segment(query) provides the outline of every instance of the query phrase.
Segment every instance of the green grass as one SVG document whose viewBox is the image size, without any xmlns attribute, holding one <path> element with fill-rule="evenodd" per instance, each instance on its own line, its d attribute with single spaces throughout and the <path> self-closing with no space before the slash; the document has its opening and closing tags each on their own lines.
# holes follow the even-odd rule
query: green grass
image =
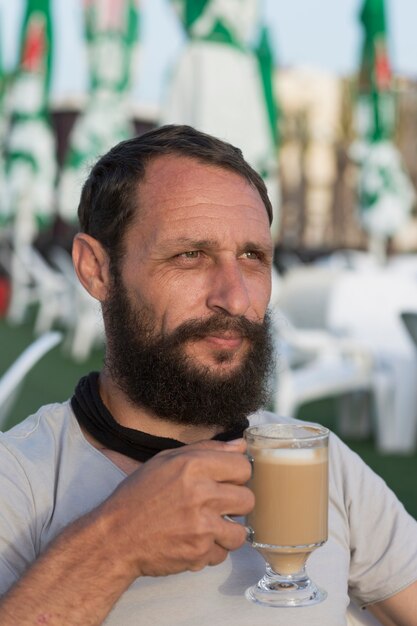
<svg viewBox="0 0 417 626">
<path fill-rule="evenodd" d="M 17 423 L 38 409 L 41 405 L 52 402 L 59 402 L 65 400 L 71 396 L 78 381 L 81 376 L 93 370 L 100 370 L 103 359 L 103 352 L 99 350 L 94 351 L 88 359 L 81 364 L 73 361 L 65 352 L 63 344 L 60 344 L 45 355 L 28 374 L 20 391 L 18 399 L 14 405 L 4 428 L 5 429 Z M 33 325 L 30 321 L 17 327 L 9 324 L 4 320 L 0 320 L 0 376 L 21 352 L 27 346 L 35 339 L 33 332 Z"/>
<path fill-rule="evenodd" d="M 65 400 L 71 396 L 75 386 L 81 376 L 90 371 L 101 369 L 103 354 L 101 350 L 97 350 L 83 364 L 74 363 L 64 352 L 62 346 L 58 346 L 46 355 L 33 369 L 26 378 L 18 399 L 11 412 L 6 428 L 20 421 L 46 403 Z M 363 441 L 346 441 L 350 446 L 382 477 L 397 495 L 411 515 L 417 519 L 417 489 L 416 485 L 417 469 L 417 453 L 409 456 L 391 455 L 382 455 L 377 452 L 373 438 Z M 0 319 L 0 376 L 28 344 L 34 339 L 32 319 L 17 327 L 10 326 L 4 319 Z M 335 430 L 335 404 L 331 399 L 327 399 L 304 406 L 300 412 L 300 418 L 319 422 Z"/>
</svg>

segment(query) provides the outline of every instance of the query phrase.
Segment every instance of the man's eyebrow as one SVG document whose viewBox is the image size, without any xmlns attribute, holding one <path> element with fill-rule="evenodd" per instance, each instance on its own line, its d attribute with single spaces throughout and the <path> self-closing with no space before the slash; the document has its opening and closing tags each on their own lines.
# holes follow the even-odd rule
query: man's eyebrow
<svg viewBox="0 0 417 626">
<path fill-rule="evenodd" d="M 245 243 L 243 247 L 244 251 L 250 251 L 261 252 L 265 254 L 266 255 L 272 255 L 273 253 L 273 246 L 271 243 L 255 242 L 250 242 L 250 241 Z"/>
<path fill-rule="evenodd" d="M 187 237 L 176 238 L 171 240 L 169 239 L 161 245 L 163 245 L 169 248 L 182 248 L 188 250 L 218 249 L 222 245 L 215 239 L 195 239 L 191 237 Z M 270 243 L 247 241 L 240 248 L 242 252 L 251 251 L 259 252 L 268 255 L 273 255 L 273 247 Z"/>
<path fill-rule="evenodd" d="M 169 239 L 161 244 L 167 247 L 178 247 L 186 249 L 196 249 L 215 248 L 220 246 L 217 240 L 211 239 L 196 239 L 189 237 L 180 237 L 173 239 Z"/>
</svg>

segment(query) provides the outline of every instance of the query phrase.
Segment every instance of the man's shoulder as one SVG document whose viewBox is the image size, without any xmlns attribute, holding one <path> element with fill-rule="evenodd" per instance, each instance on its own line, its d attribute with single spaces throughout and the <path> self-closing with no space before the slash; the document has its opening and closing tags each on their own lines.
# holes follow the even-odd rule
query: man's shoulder
<svg viewBox="0 0 417 626">
<path fill-rule="evenodd" d="M 61 403 L 56 403 L 45 405 L 9 430 L 0 433 L 0 445 L 16 455 L 23 454 L 29 457 L 33 455 L 39 456 L 40 450 L 44 449 L 45 455 L 51 454 L 56 446 L 56 443 L 61 440 L 64 433 L 74 427 L 74 416 L 69 400 Z"/>
</svg>

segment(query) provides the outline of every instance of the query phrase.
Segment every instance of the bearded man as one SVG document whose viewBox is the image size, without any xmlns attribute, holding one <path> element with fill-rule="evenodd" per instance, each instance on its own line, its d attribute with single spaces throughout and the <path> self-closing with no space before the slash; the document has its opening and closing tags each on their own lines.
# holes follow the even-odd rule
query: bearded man
<svg viewBox="0 0 417 626">
<path fill-rule="evenodd" d="M 118 145 L 95 164 L 84 186 L 79 206 L 80 232 L 74 240 L 73 257 L 78 277 L 90 294 L 101 302 L 107 341 L 104 368 L 80 380 L 71 401 L 47 406 L 0 437 L 1 454 L 0 485 L 0 621 L 1 625 L 98 626 L 225 624 L 287 626 L 304 623 L 331 626 L 345 625 L 350 597 L 373 612 L 383 624 L 417 625 L 417 525 L 381 480 L 333 435 L 331 440 L 329 541 L 310 558 L 314 578 L 327 589 L 329 598 L 320 605 L 298 609 L 267 609 L 247 602 L 243 591 L 263 574 L 263 559 L 246 541 L 246 528 L 228 516 L 246 516 L 254 507 L 254 497 L 247 485 L 251 472 L 242 435 L 249 422 L 287 421 L 264 411 L 273 358 L 268 308 L 273 248 L 270 234 L 271 206 L 263 181 L 233 146 L 186 126 L 165 126 Z"/>
</svg>

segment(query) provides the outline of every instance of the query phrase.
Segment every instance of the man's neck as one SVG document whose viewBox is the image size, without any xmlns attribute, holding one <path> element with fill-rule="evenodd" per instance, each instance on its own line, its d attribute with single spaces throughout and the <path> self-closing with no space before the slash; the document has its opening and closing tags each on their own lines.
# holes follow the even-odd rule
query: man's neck
<svg viewBox="0 0 417 626">
<path fill-rule="evenodd" d="M 179 424 L 159 417 L 143 408 L 137 408 L 130 402 L 122 390 L 115 383 L 106 368 L 100 373 L 99 380 L 99 390 L 101 398 L 103 402 L 114 418 L 120 425 L 147 433 L 156 436 L 169 438 L 186 443 L 192 443 L 211 438 L 221 431 L 220 428 L 201 426 Z"/>
</svg>

